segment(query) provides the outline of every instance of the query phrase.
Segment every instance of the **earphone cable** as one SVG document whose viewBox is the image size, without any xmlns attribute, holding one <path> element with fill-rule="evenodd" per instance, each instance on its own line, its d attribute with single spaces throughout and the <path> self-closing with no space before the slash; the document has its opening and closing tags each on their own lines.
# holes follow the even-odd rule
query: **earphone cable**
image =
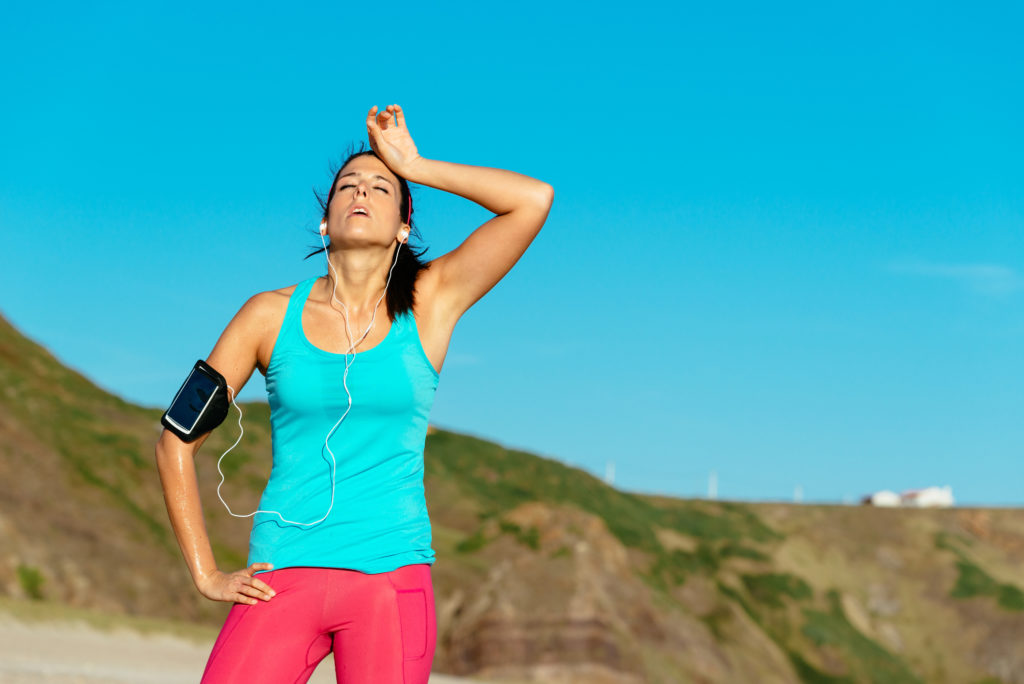
<svg viewBox="0 0 1024 684">
<path fill-rule="evenodd" d="M 233 445 L 218 458 L 217 469 L 221 476 L 221 481 L 217 489 L 218 496 L 231 515 L 235 517 L 250 517 L 260 513 L 273 513 L 279 516 L 283 522 L 304 526 L 316 525 L 326 519 L 332 509 L 335 497 L 337 459 L 327 442 L 352 408 L 352 396 L 347 384 L 348 373 L 356 357 L 355 347 L 365 338 L 373 327 L 377 310 L 384 297 L 397 261 L 402 242 L 398 243 L 395 252 L 395 258 L 387 278 L 384 291 L 375 305 L 369 326 L 357 342 L 352 343 L 352 336 L 347 315 L 347 308 L 336 295 L 338 279 L 337 273 L 329 259 L 326 243 L 321 232 L 325 256 L 329 269 L 334 272 L 334 286 L 332 290 L 332 302 L 336 301 L 342 306 L 346 332 L 350 345 L 344 355 L 346 364 L 343 376 L 343 385 L 348 396 L 348 408 L 326 435 L 324 444 L 332 459 L 331 503 L 325 515 L 318 520 L 308 523 L 286 520 L 279 511 L 259 509 L 249 514 L 243 515 L 233 513 L 219 492 L 226 478 L 220 464 L 224 457 L 241 441 L 244 430 L 242 426 L 242 412 L 235 400 L 235 390 L 228 386 L 231 391 L 231 401 L 239 412 L 238 421 L 240 435 Z M 349 352 L 353 353 L 349 361 Z"/>
</svg>

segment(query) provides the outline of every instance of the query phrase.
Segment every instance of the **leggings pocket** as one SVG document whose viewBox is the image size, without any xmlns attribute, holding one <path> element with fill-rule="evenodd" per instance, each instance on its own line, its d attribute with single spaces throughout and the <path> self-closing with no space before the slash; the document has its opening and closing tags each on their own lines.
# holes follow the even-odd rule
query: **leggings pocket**
<svg viewBox="0 0 1024 684">
<path fill-rule="evenodd" d="M 426 595 L 424 589 L 397 589 L 397 601 L 402 634 L 403 654 L 405 660 L 414 660 L 422 658 L 426 654 L 427 646 L 427 614 Z"/>
</svg>

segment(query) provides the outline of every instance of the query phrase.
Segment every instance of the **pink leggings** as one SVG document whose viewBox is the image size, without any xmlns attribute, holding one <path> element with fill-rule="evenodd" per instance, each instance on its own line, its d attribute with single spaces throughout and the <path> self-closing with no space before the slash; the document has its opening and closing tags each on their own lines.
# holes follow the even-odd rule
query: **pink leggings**
<svg viewBox="0 0 1024 684">
<path fill-rule="evenodd" d="M 435 605 L 429 564 L 416 564 L 378 575 L 333 568 L 292 567 L 256 574 L 277 592 L 268 602 L 260 598 L 256 604 L 234 603 L 210 654 L 201 684 L 304 684 L 319 664 L 333 648 L 337 683 L 342 684 L 427 684 L 436 646 Z"/>
</svg>

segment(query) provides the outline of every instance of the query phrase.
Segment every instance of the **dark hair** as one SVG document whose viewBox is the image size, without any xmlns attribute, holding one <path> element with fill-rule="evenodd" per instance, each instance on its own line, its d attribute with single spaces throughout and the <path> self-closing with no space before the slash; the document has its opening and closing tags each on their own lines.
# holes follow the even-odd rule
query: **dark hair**
<svg viewBox="0 0 1024 684">
<path fill-rule="evenodd" d="M 395 173 L 400 185 L 399 207 L 401 216 L 408 219 L 410 233 L 405 245 L 400 249 L 387 289 L 385 299 L 388 315 L 392 322 L 398 316 L 412 309 L 414 302 L 414 288 L 419 272 L 428 268 L 430 264 L 420 259 L 429 249 L 425 246 L 418 252 L 411 244 L 412 238 L 422 241 L 412 216 L 410 187 L 406 180 Z M 347 151 L 347 157 L 336 169 L 332 164 L 330 168 L 332 179 L 330 189 L 325 193 L 312 189 L 320 206 L 322 220 L 327 220 L 329 207 L 334 195 L 338 176 L 348 163 L 353 159 L 360 156 L 373 156 L 379 158 L 364 142 L 360 144 L 358 150 L 352 144 Z M 306 256 L 306 259 L 325 252 L 325 248 L 320 246 Z M 320 237 L 318 220 L 315 234 Z"/>
</svg>

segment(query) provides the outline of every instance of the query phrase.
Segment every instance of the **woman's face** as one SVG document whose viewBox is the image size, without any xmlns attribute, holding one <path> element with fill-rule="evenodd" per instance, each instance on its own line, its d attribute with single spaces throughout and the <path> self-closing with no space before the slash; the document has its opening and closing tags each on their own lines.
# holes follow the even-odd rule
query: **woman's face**
<svg viewBox="0 0 1024 684">
<path fill-rule="evenodd" d="M 370 155 L 361 155 L 348 162 L 339 173 L 335 182 L 334 193 L 328 208 L 328 233 L 335 244 L 390 244 L 394 242 L 403 224 L 400 214 L 400 188 L 398 179 L 377 157 Z"/>
</svg>

